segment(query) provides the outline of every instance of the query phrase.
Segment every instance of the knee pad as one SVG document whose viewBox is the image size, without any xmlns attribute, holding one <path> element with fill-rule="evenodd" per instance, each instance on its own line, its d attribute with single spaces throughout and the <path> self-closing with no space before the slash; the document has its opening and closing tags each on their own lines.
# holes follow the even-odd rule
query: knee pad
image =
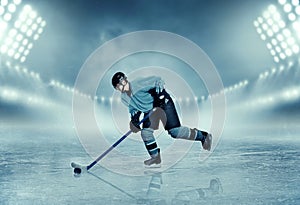
<svg viewBox="0 0 300 205">
<path fill-rule="evenodd" d="M 148 141 L 153 139 L 154 138 L 153 134 L 154 130 L 151 128 L 145 128 L 141 130 L 141 134 L 143 141 Z"/>
<path fill-rule="evenodd" d="M 168 129 L 168 133 L 172 136 L 170 137 L 184 139 L 189 139 L 191 134 L 191 130 L 190 128 L 183 126 L 179 126 L 181 127 L 176 127 L 169 130 Z"/>
</svg>

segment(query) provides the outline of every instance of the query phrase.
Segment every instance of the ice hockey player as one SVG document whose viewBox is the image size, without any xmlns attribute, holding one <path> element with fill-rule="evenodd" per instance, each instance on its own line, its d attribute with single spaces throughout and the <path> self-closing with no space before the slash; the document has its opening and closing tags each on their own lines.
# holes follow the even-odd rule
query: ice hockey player
<svg viewBox="0 0 300 205">
<path fill-rule="evenodd" d="M 144 161 L 145 167 L 160 167 L 161 163 L 160 149 L 158 147 L 153 133 L 158 127 L 160 120 L 163 122 L 164 128 L 170 136 L 176 139 L 183 139 L 197 141 L 201 141 L 203 149 L 210 151 L 212 143 L 212 135 L 204 131 L 199 130 L 195 128 L 192 129 L 181 125 L 173 100 L 164 87 L 164 82 L 161 77 L 153 76 L 138 78 L 129 82 L 126 76 L 123 72 L 116 72 L 112 78 L 112 86 L 117 90 L 121 92 L 121 100 L 128 107 L 130 115 L 131 115 L 130 128 L 134 133 L 141 131 L 141 136 L 148 152 L 151 158 Z M 159 108 L 150 117 L 143 122 L 142 128 L 138 125 L 140 116 L 142 112 L 145 117 L 153 108 Z"/>
</svg>

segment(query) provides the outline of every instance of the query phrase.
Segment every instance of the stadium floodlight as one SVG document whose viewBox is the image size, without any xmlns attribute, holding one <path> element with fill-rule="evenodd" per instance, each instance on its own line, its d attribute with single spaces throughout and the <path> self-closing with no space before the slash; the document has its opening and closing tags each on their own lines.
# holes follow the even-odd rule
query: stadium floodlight
<svg viewBox="0 0 300 205">
<path fill-rule="evenodd" d="M 296 19 L 296 15 L 293 13 L 289 13 L 288 15 L 288 19 L 291 21 L 295 21 Z"/>
<path fill-rule="evenodd" d="M 83 97 L 90 99 L 92 99 L 92 97 L 91 96 L 81 92 L 64 84 L 56 80 L 52 80 L 54 79 L 50 80 L 49 85 L 57 88 L 61 90 L 66 91 L 70 93 L 72 93 L 80 96 Z"/>
<path fill-rule="evenodd" d="M 0 9 L 0 43 L 2 39 L 3 41 L 3 35 L 7 29 L 8 25 L 12 18 L 12 14 L 16 11 L 16 8 L 17 4 L 13 3 L 15 2 L 9 3 L 8 0 L 1 0 Z M 18 1 L 17 3 L 19 3 Z"/>
<path fill-rule="evenodd" d="M 292 11 L 292 5 L 288 3 L 287 3 L 283 5 L 283 8 L 284 12 L 288 13 Z"/>
<path fill-rule="evenodd" d="M 14 71 L 15 71 L 19 74 L 21 74 L 32 79 L 40 81 L 41 80 L 40 75 L 40 74 L 33 71 L 28 70 L 26 67 L 20 67 L 19 65 L 13 66 L 11 64 L 8 60 L 6 63 L 6 67 L 9 69 L 14 69 Z M 16 53 L 15 55 L 21 55 L 17 53 Z"/>
<path fill-rule="evenodd" d="M 298 40 L 300 40 L 300 23 L 298 20 L 297 22 L 293 22 L 292 26 L 295 31 L 297 35 Z"/>
<path fill-rule="evenodd" d="M 299 55 L 300 27 L 300 21 L 299 23 L 300 15 L 300 11 L 299 0 L 278 0 L 279 5 L 281 5 L 281 10 L 274 5 L 273 4 L 268 7 L 267 10 L 262 13 L 262 16 L 260 16 L 253 22 L 257 32 L 262 40 L 266 41 L 267 48 L 269 49 L 270 53 L 273 57 L 273 60 L 278 63 L 280 62 L 284 62 L 291 57 Z"/>
<path fill-rule="evenodd" d="M 284 5 L 286 2 L 286 0 L 278 0 L 278 2 L 280 5 Z"/>
<path fill-rule="evenodd" d="M 13 59 L 22 63 L 26 61 L 26 59 L 30 52 L 33 46 L 33 42 L 39 39 L 44 30 L 46 23 L 40 15 L 29 5 L 24 5 L 22 9 L 20 8 L 21 0 L 14 0 L 9 2 L 6 0 L 1 0 L 0 13 L 0 45 L 1 45 L 0 49 L 1 55 L 5 55 Z M 19 12 L 18 16 L 12 14 Z M 14 22 L 10 21 L 14 20 Z"/>
<path fill-rule="evenodd" d="M 290 101 L 298 99 L 300 96 L 299 88 L 290 88 L 282 92 L 282 98 L 285 100 L 290 100 Z"/>
<path fill-rule="evenodd" d="M 299 0 L 292 0 L 288 1 L 278 0 L 278 3 L 281 5 L 284 12 L 287 13 L 287 20 L 290 22 L 292 22 L 292 27 L 294 30 L 294 31 L 300 40 L 299 28 L 297 26 L 293 26 L 299 24 L 300 13 L 300 9 Z"/>
<path fill-rule="evenodd" d="M 296 14 L 299 15 L 300 15 L 300 6 L 298 6 L 300 5 L 296 6 L 295 11 Z"/>
</svg>

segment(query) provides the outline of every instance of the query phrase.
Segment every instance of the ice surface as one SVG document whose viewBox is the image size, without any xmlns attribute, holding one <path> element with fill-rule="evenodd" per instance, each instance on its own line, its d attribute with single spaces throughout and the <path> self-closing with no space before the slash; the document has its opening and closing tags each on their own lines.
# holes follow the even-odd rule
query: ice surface
<svg viewBox="0 0 300 205">
<path fill-rule="evenodd" d="M 199 161 L 200 144 L 194 143 L 186 156 L 174 166 L 161 173 L 153 169 L 145 169 L 145 175 L 137 177 L 123 175 L 114 173 L 98 165 L 92 168 L 90 173 L 86 173 L 78 178 L 73 177 L 73 171 L 69 164 L 73 161 L 83 164 L 88 164 L 93 160 L 86 153 L 80 143 L 74 131 L 62 129 L 23 128 L 13 127 L 2 127 L 0 137 L 0 204 L 134 204 L 279 204 L 300 204 L 300 178 L 299 174 L 300 166 L 300 141 L 295 137 L 287 137 L 283 136 L 277 137 L 251 136 L 243 138 L 231 136 L 225 134 L 211 156 L 206 161 Z M 137 149 L 143 155 L 145 154 L 143 149 Z"/>
</svg>

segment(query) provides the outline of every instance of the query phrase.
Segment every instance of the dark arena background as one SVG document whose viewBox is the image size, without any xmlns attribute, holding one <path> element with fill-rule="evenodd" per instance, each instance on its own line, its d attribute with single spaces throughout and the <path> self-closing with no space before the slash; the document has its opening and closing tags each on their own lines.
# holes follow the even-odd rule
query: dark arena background
<svg viewBox="0 0 300 205">
<path fill-rule="evenodd" d="M 120 1 L 88 0 L 1 0 L 0 15 L 0 204 L 187 204 L 300 204 L 300 131 L 300 9 L 299 0 L 173 0 L 126 0 Z M 129 129 L 129 117 L 127 109 L 121 102 L 118 94 L 111 85 L 112 74 L 119 70 L 127 72 L 129 80 L 142 75 L 162 75 L 165 79 L 166 85 L 173 97 L 181 119 L 185 124 L 209 131 L 221 125 L 219 135 L 213 135 L 213 147 L 210 152 L 204 151 L 198 142 L 185 143 L 179 140 L 179 145 L 188 149 L 168 151 L 174 141 L 162 127 L 157 132 L 157 141 L 161 148 L 163 164 L 173 157 L 179 157 L 175 164 L 165 169 L 148 169 L 141 167 L 142 161 L 132 159 L 146 159 L 148 155 L 138 133 L 131 135 L 89 171 L 75 177 L 70 163 L 74 161 L 87 166 Z M 179 57 L 152 51 L 133 53 L 104 68 L 100 66 L 101 74 L 96 90 L 88 89 L 92 80 L 88 77 L 81 87 L 78 82 L 78 76 L 93 54 L 115 39 L 138 31 L 161 31 L 179 36 L 201 48 L 214 65 L 222 83 L 222 89 L 208 89 L 207 84 L 202 78 L 193 74 L 193 68 Z M 92 105 L 99 132 L 94 132 L 90 123 L 76 124 L 74 99 Z M 212 118 L 213 111 L 213 102 L 217 102 L 221 95 L 226 98 L 224 122 L 217 125 Z M 80 119 L 85 121 L 86 108 L 82 105 Z M 113 50 L 104 50 L 108 59 L 115 54 Z M 148 42 L 132 42 L 132 46 L 142 46 Z M 128 161 L 118 157 L 116 152 L 128 157 Z M 105 135 L 105 144 L 96 141 Z M 175 50 L 185 49 L 173 43 Z M 198 57 L 186 52 L 187 56 Z"/>
</svg>

